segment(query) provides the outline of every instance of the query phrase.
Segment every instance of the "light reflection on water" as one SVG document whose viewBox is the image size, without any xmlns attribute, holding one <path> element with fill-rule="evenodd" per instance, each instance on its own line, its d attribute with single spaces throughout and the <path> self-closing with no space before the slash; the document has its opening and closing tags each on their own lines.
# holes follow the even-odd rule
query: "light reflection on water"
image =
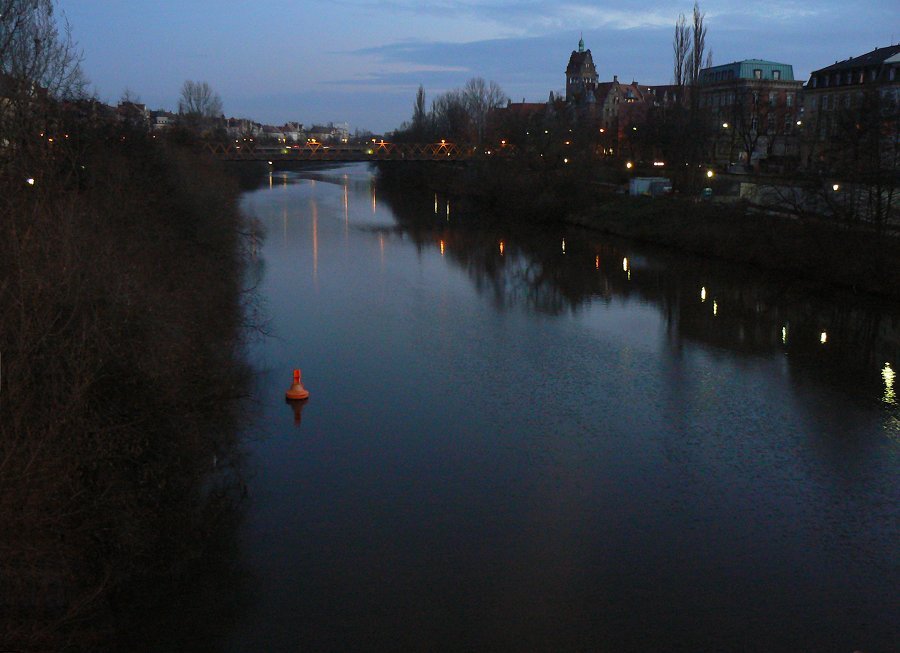
<svg viewBox="0 0 900 653">
<path fill-rule="evenodd" d="M 378 193 L 364 167 L 289 176 L 287 184 L 246 195 L 246 205 L 268 228 L 263 286 L 274 333 L 252 352 L 262 366 L 260 440 L 252 452 L 257 471 L 244 538 L 245 555 L 258 589 L 229 650 L 669 650 L 798 649 L 879 650 L 895 640 L 898 417 L 892 377 L 900 350 L 897 316 L 863 303 L 821 300 L 732 269 L 577 232 L 536 233 L 472 223 L 458 204 L 449 227 L 449 200 Z M 301 366 L 310 397 L 299 430 L 282 397 L 293 366 Z"/>
<path fill-rule="evenodd" d="M 883 401 L 887 404 L 892 405 L 896 405 L 896 400 L 894 388 L 895 373 L 889 363 L 886 363 L 882 371 L 882 379 L 883 377 L 885 387 Z"/>
</svg>

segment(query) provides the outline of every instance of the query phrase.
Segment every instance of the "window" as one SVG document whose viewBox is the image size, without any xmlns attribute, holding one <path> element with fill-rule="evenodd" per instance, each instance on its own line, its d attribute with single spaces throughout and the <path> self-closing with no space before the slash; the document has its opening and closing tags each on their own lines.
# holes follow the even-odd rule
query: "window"
<svg viewBox="0 0 900 653">
<path fill-rule="evenodd" d="M 818 77 L 813 77 L 812 80 L 812 86 L 813 88 L 817 88 L 818 84 Z"/>
<path fill-rule="evenodd" d="M 846 82 L 844 82 L 848 85 L 852 83 L 852 71 L 848 71 L 846 74 Z"/>
<path fill-rule="evenodd" d="M 788 93 L 787 95 L 786 93 L 786 106 L 788 107 L 792 107 L 793 105 L 794 96 L 792 93 Z"/>
<path fill-rule="evenodd" d="M 777 95 L 778 94 L 774 92 L 770 92 L 768 98 L 768 103 L 770 107 L 775 107 L 776 103 Z"/>
<path fill-rule="evenodd" d="M 892 67 L 889 72 L 889 80 L 891 81 L 895 81 L 896 77 L 896 71 L 897 71 L 896 67 Z"/>
<path fill-rule="evenodd" d="M 753 78 L 756 79 L 761 79 L 762 77 L 762 70 L 760 69 L 754 69 L 753 72 Z"/>
<path fill-rule="evenodd" d="M 773 70 L 772 73 L 772 78 L 775 80 L 780 80 L 781 78 L 781 71 L 779 70 Z"/>
</svg>

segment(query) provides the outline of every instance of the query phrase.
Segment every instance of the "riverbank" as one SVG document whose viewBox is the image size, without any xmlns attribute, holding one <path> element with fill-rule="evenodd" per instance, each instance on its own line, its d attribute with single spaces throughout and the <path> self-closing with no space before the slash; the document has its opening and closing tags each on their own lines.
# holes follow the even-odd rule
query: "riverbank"
<svg viewBox="0 0 900 653">
<path fill-rule="evenodd" d="M 416 186 L 453 196 L 458 204 L 471 206 L 494 219 L 535 224 L 570 224 L 618 236 L 675 248 L 689 253 L 753 266 L 814 284 L 830 285 L 880 296 L 900 298 L 900 238 L 876 235 L 866 230 L 813 219 L 803 220 L 752 211 L 747 204 L 706 201 L 674 197 L 663 198 L 631 197 L 611 191 L 622 180 L 610 173 L 599 184 L 596 177 L 575 170 L 528 170 L 514 163 L 503 162 L 499 165 L 458 166 L 442 165 L 416 170 L 384 165 L 378 169 L 384 184 L 408 188 Z"/>
<path fill-rule="evenodd" d="M 701 256 L 718 258 L 785 274 L 797 280 L 838 286 L 850 290 L 888 297 L 900 298 L 900 240 L 888 237 L 879 238 L 865 230 L 844 228 L 821 220 L 804 221 L 750 210 L 747 206 L 671 198 L 617 197 L 606 197 L 590 208 L 568 214 L 564 220 L 569 223 L 615 235 L 672 247 Z"/>
<path fill-rule="evenodd" d="M 238 188 L 215 162 L 203 160 L 189 142 L 159 139 L 116 123 L 90 123 L 60 112 L 55 123 L 66 137 L 52 138 L 40 149 L 18 149 L 6 168 L 33 171 L 27 183 L 14 173 L 1 176 L 4 217 L 0 232 L 0 514 L 3 567 L 0 571 L 0 643 L 13 650 L 142 650 L 160 637 L 150 615 L 164 612 L 175 596 L 190 596 L 198 566 L 209 565 L 210 548 L 227 549 L 234 532 L 241 488 L 237 426 L 249 376 L 242 354 L 245 321 L 243 275 L 245 221 L 237 209 Z M 203 622 L 214 625 L 217 615 L 204 615 Z M 125 634 L 135 642 L 122 645 Z"/>
</svg>

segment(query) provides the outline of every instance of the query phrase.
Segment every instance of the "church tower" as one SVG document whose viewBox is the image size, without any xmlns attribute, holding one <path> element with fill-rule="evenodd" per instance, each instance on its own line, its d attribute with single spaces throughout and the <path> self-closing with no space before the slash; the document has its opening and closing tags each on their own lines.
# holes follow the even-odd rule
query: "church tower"
<svg viewBox="0 0 900 653">
<path fill-rule="evenodd" d="M 590 50 L 585 50 L 583 36 L 578 42 L 578 51 L 572 51 L 566 71 L 566 102 L 591 102 L 594 97 L 594 92 L 597 87 L 598 78 Z"/>
</svg>

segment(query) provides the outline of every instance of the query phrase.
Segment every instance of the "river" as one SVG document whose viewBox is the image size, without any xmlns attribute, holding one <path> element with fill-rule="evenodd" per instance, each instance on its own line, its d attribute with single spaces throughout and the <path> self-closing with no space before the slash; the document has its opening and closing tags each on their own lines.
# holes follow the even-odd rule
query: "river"
<svg viewBox="0 0 900 653">
<path fill-rule="evenodd" d="M 244 195 L 243 206 L 266 229 L 251 266 L 268 334 L 253 341 L 249 353 L 259 372 L 254 418 L 248 426 L 248 498 L 240 534 L 241 614 L 225 636 L 228 651 L 889 651 L 898 644 L 898 523 L 900 416 L 894 372 L 900 365 L 900 309 L 886 302 L 833 295 L 771 275 L 578 231 L 488 226 L 440 196 L 389 195 L 378 188 L 369 167 L 353 165 L 309 172 L 274 172 L 265 186 Z M 296 366 L 312 397 L 295 411 L 283 398 Z"/>
</svg>

